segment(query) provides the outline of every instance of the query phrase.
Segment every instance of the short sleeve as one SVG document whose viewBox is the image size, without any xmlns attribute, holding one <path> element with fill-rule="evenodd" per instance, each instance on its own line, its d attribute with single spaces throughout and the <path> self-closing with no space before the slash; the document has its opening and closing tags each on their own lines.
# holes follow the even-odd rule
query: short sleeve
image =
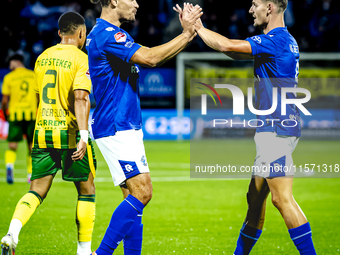
<svg viewBox="0 0 340 255">
<path fill-rule="evenodd" d="M 4 78 L 2 86 L 2 91 L 1 91 L 3 95 L 10 95 L 10 82 L 7 80 L 9 80 L 7 74 Z"/>
<path fill-rule="evenodd" d="M 39 56 L 35 63 L 34 74 L 35 72 L 35 79 L 34 90 L 36 93 L 40 93 L 39 92 L 38 80 L 37 69 L 39 65 L 40 58 Z"/>
<path fill-rule="evenodd" d="M 131 37 L 126 35 L 124 32 L 118 32 L 110 36 L 106 45 L 105 50 L 108 54 L 114 55 L 126 62 L 129 62 L 134 53 L 142 46 L 133 41 Z"/>
<path fill-rule="evenodd" d="M 77 65 L 77 69 L 73 85 L 73 90 L 81 89 L 84 90 L 89 91 L 87 92 L 91 93 L 91 83 L 87 56 L 84 55 L 76 59 L 78 60 Z"/>
<path fill-rule="evenodd" d="M 271 54 L 275 53 L 276 47 L 273 41 L 266 35 L 257 35 L 259 36 L 254 36 L 246 39 L 251 45 L 252 51 L 252 56 L 264 53 Z"/>
</svg>

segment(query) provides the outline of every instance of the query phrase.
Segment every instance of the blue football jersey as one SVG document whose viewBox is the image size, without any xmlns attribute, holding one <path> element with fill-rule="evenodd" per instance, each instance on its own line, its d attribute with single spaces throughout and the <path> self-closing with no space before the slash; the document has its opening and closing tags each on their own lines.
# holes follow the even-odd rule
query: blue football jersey
<svg viewBox="0 0 340 255">
<path fill-rule="evenodd" d="M 88 36 L 86 43 L 86 48 L 88 52 L 89 64 L 89 70 L 93 88 L 93 92 L 96 103 L 96 107 L 92 117 L 92 132 L 95 139 L 114 135 L 116 131 L 120 131 L 132 129 L 141 129 L 142 124 L 139 91 L 139 69 L 137 65 L 128 62 L 133 55 L 141 46 L 135 42 L 127 32 L 120 28 L 102 19 L 97 19 L 96 24 Z"/>
<path fill-rule="evenodd" d="M 288 32 L 287 28 L 281 27 L 272 30 L 268 33 L 245 39 L 251 44 L 252 54 L 254 56 L 255 96 L 255 103 L 254 107 L 258 110 L 267 110 L 271 108 L 273 103 L 273 87 L 276 87 L 278 91 L 277 104 L 276 110 L 271 115 L 258 115 L 257 118 L 263 121 L 264 125 L 257 128 L 256 132 L 275 132 L 279 135 L 295 136 L 300 137 L 301 133 L 300 114 L 298 109 L 295 105 L 287 104 L 286 109 L 286 115 L 281 115 L 281 88 L 286 87 L 297 87 L 299 70 L 299 49 L 296 41 L 292 35 Z M 287 93 L 286 97 L 290 99 L 296 98 L 295 93 Z M 258 126 L 262 125 L 259 121 Z M 277 121 L 272 121 L 274 119 Z"/>
</svg>

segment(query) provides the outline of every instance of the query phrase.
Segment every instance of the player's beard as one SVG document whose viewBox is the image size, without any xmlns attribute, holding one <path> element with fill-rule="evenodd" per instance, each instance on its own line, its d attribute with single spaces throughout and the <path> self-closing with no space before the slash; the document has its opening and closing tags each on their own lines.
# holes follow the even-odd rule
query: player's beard
<svg viewBox="0 0 340 255">
<path fill-rule="evenodd" d="M 268 24 L 267 22 L 264 22 L 260 24 L 255 22 L 255 19 L 254 22 L 254 26 L 255 28 L 259 28 L 261 30 L 267 29 L 266 28 Z"/>
<path fill-rule="evenodd" d="M 135 13 L 134 15 L 133 13 L 131 17 L 127 19 L 128 18 L 124 18 L 120 19 L 120 23 L 122 24 L 123 23 L 134 23 L 136 19 L 135 17 Z"/>
</svg>

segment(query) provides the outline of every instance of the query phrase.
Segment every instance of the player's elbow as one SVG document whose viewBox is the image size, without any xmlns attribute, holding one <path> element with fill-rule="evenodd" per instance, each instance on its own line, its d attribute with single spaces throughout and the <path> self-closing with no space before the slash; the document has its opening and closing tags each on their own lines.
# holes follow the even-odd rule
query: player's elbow
<svg viewBox="0 0 340 255">
<path fill-rule="evenodd" d="M 159 66 L 159 64 L 160 60 L 157 57 L 153 56 L 145 56 L 144 59 L 143 64 L 148 67 L 153 68 Z"/>
<path fill-rule="evenodd" d="M 232 45 L 230 44 L 220 44 L 220 47 L 219 48 L 220 52 L 225 53 L 229 53 L 234 51 L 234 49 Z"/>
<path fill-rule="evenodd" d="M 87 96 L 83 97 L 85 96 L 75 96 L 75 102 L 78 103 L 86 103 L 88 101 L 88 97 Z"/>
</svg>

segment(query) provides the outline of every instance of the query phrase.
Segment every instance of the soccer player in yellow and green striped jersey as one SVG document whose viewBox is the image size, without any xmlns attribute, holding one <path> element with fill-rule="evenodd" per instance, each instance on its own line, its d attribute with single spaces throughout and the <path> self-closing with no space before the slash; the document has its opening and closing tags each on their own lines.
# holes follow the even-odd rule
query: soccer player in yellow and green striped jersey
<svg viewBox="0 0 340 255">
<path fill-rule="evenodd" d="M 9 66 L 12 71 L 4 77 L 2 89 L 3 99 L 2 97 L 1 107 L 4 113 L 5 118 L 9 123 L 9 130 L 7 140 L 9 144 L 9 149 L 5 151 L 5 158 L 7 181 L 10 185 L 14 181 L 13 174 L 14 166 L 18 144 L 23 139 L 23 135 L 26 135 L 29 155 L 27 157 L 27 164 L 28 180 L 30 183 L 30 176 L 32 172 L 31 159 L 31 153 L 33 134 L 35 123 L 37 105 L 36 94 L 34 90 L 36 86 L 36 79 L 35 74 L 32 70 L 26 69 L 23 63 L 23 56 L 16 54 L 9 58 Z M 9 113 L 7 116 L 7 109 Z"/>
<path fill-rule="evenodd" d="M 88 120 L 90 107 L 89 96 L 91 89 L 91 83 L 88 71 L 88 62 L 87 55 L 81 51 L 86 39 L 85 19 L 79 14 L 74 12 L 66 12 L 59 19 L 59 34 L 62 42 L 46 50 L 39 56 L 36 62 L 35 69 L 37 80 L 36 92 L 39 99 L 39 104 L 35 129 L 32 154 L 32 180 L 30 190 L 18 203 L 11 222 L 8 233 L 1 241 L 2 249 L 9 251 L 15 249 L 20 231 L 46 196 L 51 186 L 54 177 L 58 170 L 62 169 L 62 178 L 67 181 L 73 181 L 78 191 L 78 199 L 76 215 L 76 221 L 78 228 L 78 242 L 77 255 L 89 255 L 91 251 L 91 242 L 95 216 L 95 191 L 94 182 L 96 161 L 91 140 L 88 135 Z"/>
</svg>

